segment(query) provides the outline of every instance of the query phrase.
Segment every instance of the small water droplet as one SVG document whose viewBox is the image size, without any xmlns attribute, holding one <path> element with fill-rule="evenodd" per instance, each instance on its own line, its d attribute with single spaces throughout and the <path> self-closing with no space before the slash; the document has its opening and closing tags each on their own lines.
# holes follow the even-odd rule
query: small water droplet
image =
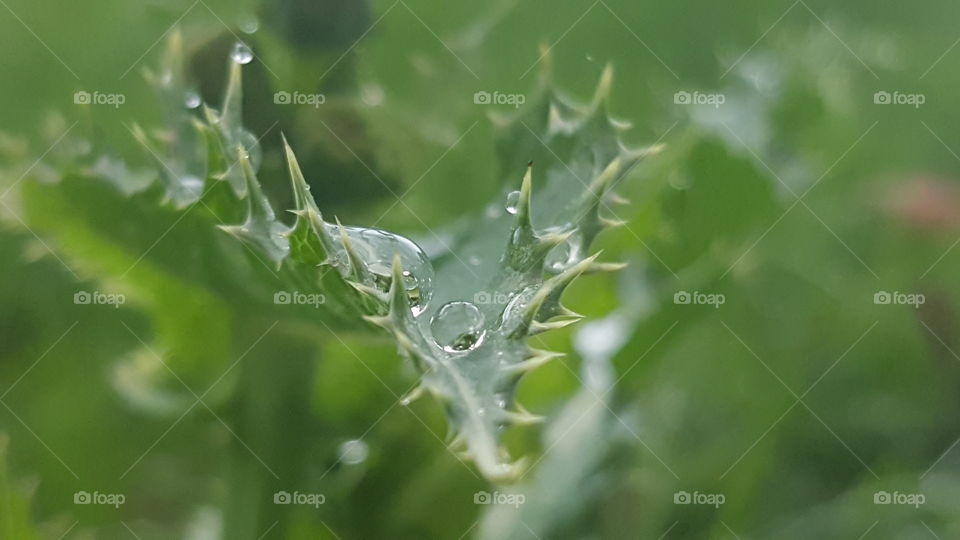
<svg viewBox="0 0 960 540">
<path fill-rule="evenodd" d="M 203 189 L 204 185 L 204 181 L 200 178 L 196 176 L 190 175 L 184 175 L 179 177 L 180 182 L 183 188 L 191 192 L 200 193 Z"/>
<path fill-rule="evenodd" d="M 444 305 L 434 317 L 431 322 L 431 330 L 434 340 L 440 347 L 449 352 L 460 352 L 472 349 L 480 344 L 484 336 L 484 316 L 477 306 L 471 302 L 455 301 Z"/>
<path fill-rule="evenodd" d="M 519 201 L 520 197 L 520 192 L 515 190 L 511 192 L 507 195 L 505 206 L 506 211 L 512 214 L 516 214 Z"/>
<path fill-rule="evenodd" d="M 360 439 L 344 441 L 338 448 L 339 457 L 340 461 L 346 464 L 351 465 L 362 463 L 367 459 L 369 452 L 368 445 Z"/>
<path fill-rule="evenodd" d="M 252 61 L 253 57 L 254 57 L 253 52 L 250 47 L 241 41 L 237 41 L 232 48 L 230 55 L 234 61 L 240 64 L 247 64 Z"/>
<path fill-rule="evenodd" d="M 546 270 L 553 273 L 559 273 L 566 269 L 570 263 L 572 248 L 569 238 L 562 243 L 554 247 L 546 256 L 544 265 Z"/>
<path fill-rule="evenodd" d="M 238 26 L 241 31 L 247 34 L 252 34 L 256 32 L 259 28 L 260 23 L 258 19 L 254 15 L 248 14 L 241 17 L 238 23 Z"/>
<path fill-rule="evenodd" d="M 375 83 L 367 83 L 362 86 L 361 91 L 361 100 L 367 105 L 372 107 L 382 105 L 385 98 L 385 93 L 383 87 Z"/>
<path fill-rule="evenodd" d="M 476 266 L 480 265 L 482 261 L 479 257 L 475 256 L 471 256 L 467 258 L 470 265 Z"/>
<path fill-rule="evenodd" d="M 196 91 L 190 90 L 185 93 L 184 99 L 184 103 L 186 107 L 190 109 L 194 109 L 200 106 L 202 101 L 201 97 Z"/>
<path fill-rule="evenodd" d="M 538 289 L 534 286 L 531 286 L 510 297 L 500 316 L 499 326 L 503 328 L 513 328 L 522 318 L 524 309 L 527 305 Z"/>
<path fill-rule="evenodd" d="M 259 171 L 262 160 L 262 148 L 257 137 L 250 132 L 242 129 L 239 136 L 240 142 L 247 151 L 247 156 L 251 165 L 255 171 Z"/>
</svg>

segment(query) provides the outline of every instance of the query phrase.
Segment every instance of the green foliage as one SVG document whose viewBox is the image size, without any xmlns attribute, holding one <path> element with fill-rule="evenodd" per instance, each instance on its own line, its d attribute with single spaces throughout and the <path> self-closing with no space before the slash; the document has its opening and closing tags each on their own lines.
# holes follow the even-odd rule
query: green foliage
<svg viewBox="0 0 960 540">
<path fill-rule="evenodd" d="M 39 536 L 73 538 L 367 538 L 543 538 L 902 537 L 957 536 L 957 364 L 956 162 L 950 98 L 960 87 L 952 45 L 957 6 L 945 4 L 910 11 L 871 3 L 773 5 L 607 2 L 384 3 L 284 0 L 266 7 L 255 35 L 223 29 L 250 18 L 250 7 L 221 2 L 145 7 L 109 0 L 74 6 L 7 0 L 15 16 L 0 18 L 0 64 L 11 83 L 0 88 L 0 168 L 1 196 L 0 269 L 0 423 L 11 438 L 7 482 L 20 509 L 0 516 L 32 521 Z M 182 15 L 183 38 L 174 34 L 146 88 L 135 73 L 157 53 L 131 63 Z M 125 92 L 128 103 L 119 109 L 69 105 L 70 94 L 80 89 Z M 72 492 L 92 489 L 125 492 L 129 503 L 118 509 L 74 506 Z M 922 108 L 875 105 L 871 95 L 880 89 L 927 94 Z M 919 308 L 873 304 L 877 290 L 923 292 L 928 302 Z M 124 293 L 128 302 L 119 308 L 72 304 L 77 290 Z M 721 107 L 677 105 L 670 98 L 679 90 L 724 93 Z M 273 504 L 273 493 L 294 490 L 328 495 L 321 507 Z M 875 505 L 872 496 L 880 490 L 925 493 L 922 506 Z M 273 91 L 325 93 L 321 107 L 273 104 Z M 520 109 L 472 102 L 475 91 L 525 94 Z M 675 492 L 724 493 L 720 507 L 673 504 Z M 726 295 L 722 307 L 677 304 L 679 291 Z M 242 68 L 224 61 L 239 35 L 258 55 Z M 475 505 L 478 492 L 524 495 L 523 505 Z M 322 304 L 277 304 L 277 293 L 323 294 Z M 346 460 L 340 445 L 355 439 L 367 444 L 366 460 Z M 216 106 L 184 107 L 184 92 Z M 581 318 L 574 310 L 602 320 L 555 328 Z M 665 143 L 631 152 L 639 141 Z"/>
<path fill-rule="evenodd" d="M 203 120 L 189 116 L 179 102 L 186 93 L 180 33 L 173 32 L 161 71 L 148 77 L 161 96 L 171 123 L 153 138 L 137 127 L 132 132 L 154 160 L 161 193 L 145 187 L 152 200 L 169 201 L 180 220 L 197 204 L 207 211 L 201 219 L 211 221 L 220 215 L 241 216 L 239 224 L 218 227 L 248 245 L 251 256 L 276 268 L 282 287 L 326 295 L 320 318 L 344 318 L 356 312 L 393 335 L 399 351 L 416 366 L 423 380 L 412 396 L 427 391 L 440 401 L 449 419 L 452 447 L 475 460 L 481 472 L 492 481 L 509 481 L 523 473 L 523 463 L 511 463 L 499 435 L 507 427 L 541 421 L 514 401 L 521 376 L 559 355 L 529 346 L 528 337 L 575 323 L 581 316 L 560 303 L 563 292 L 580 274 L 618 270 L 621 265 L 597 262 L 589 248 L 601 230 L 619 223 L 600 215 L 618 198 L 610 189 L 648 149 L 627 149 L 616 135 L 628 126 L 609 119 L 604 106 L 612 80 L 612 69 L 606 69 L 590 103 L 581 106 L 560 95 L 545 75 L 528 116 L 498 120 L 507 135 L 519 125 L 538 125 L 539 137 L 570 153 L 563 163 L 546 169 L 543 176 L 550 179 L 544 200 L 553 204 L 534 222 L 532 161 L 507 213 L 516 215 L 502 239 L 487 233 L 460 238 L 458 248 L 470 253 L 470 259 L 489 262 L 479 273 L 454 252 L 437 254 L 448 259 L 436 279 L 432 263 L 414 242 L 378 229 L 345 226 L 324 221 L 291 147 L 283 140 L 295 206 L 292 226 L 279 220 L 258 179 L 259 143 L 241 124 L 242 95 L 241 62 L 232 61 L 222 109 L 203 108 Z M 230 312 L 210 313 L 222 301 L 210 296 L 200 284 L 221 283 L 222 267 L 183 282 L 117 252 L 113 244 L 116 233 L 130 228 L 110 219 L 99 231 L 86 234 L 89 218 L 68 223 L 65 216 L 85 212 L 84 200 L 98 212 L 123 205 L 114 194 L 94 193 L 88 186 L 69 196 L 72 209 L 50 206 L 51 190 L 71 190 L 70 180 L 62 179 L 58 188 L 43 187 L 43 204 L 30 205 L 33 220 L 63 232 L 62 242 L 96 251 L 90 258 L 100 274 L 131 266 L 118 276 L 140 287 L 138 296 L 153 304 L 151 313 L 174 314 L 175 321 L 158 314 L 155 329 L 173 344 L 191 344 L 176 333 L 200 325 L 207 336 L 229 329 Z M 502 230 L 507 217 L 488 213 L 476 219 L 484 231 Z M 257 299 L 258 282 L 237 282 L 247 301 Z M 141 220 L 135 234 L 164 234 L 161 225 L 148 229 Z M 167 350 L 177 357 L 190 356 L 191 350 Z M 217 239 L 208 239 L 204 252 L 222 243 Z M 183 308 L 162 305 L 174 297 Z M 582 195 L 569 200 L 579 182 Z M 205 350 L 204 354 L 225 357 L 221 352 Z M 198 239 L 184 238 L 183 243 L 199 244 Z M 248 275 L 231 267 L 232 275 Z"/>
<path fill-rule="evenodd" d="M 0 531 L 4 538 L 14 538 L 26 540 L 31 540 L 39 538 L 33 528 L 30 515 L 28 499 L 21 490 L 16 489 L 15 482 L 10 476 L 7 463 L 7 447 L 10 439 L 5 435 L 0 435 L 0 511 Z"/>
</svg>

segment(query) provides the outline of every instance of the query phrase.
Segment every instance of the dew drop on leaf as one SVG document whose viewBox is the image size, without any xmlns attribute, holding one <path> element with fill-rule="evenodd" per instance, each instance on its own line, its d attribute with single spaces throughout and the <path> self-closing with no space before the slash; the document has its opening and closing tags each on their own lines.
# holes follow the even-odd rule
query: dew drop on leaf
<svg viewBox="0 0 960 540">
<path fill-rule="evenodd" d="M 551 251 L 547 254 L 544 265 L 546 270 L 553 273 L 560 273 L 568 267 L 571 261 L 571 255 L 572 249 L 570 239 L 567 240 L 551 249 Z"/>
<path fill-rule="evenodd" d="M 200 95 L 196 91 L 190 90 L 185 93 L 184 100 L 184 105 L 189 109 L 195 109 L 200 106 L 202 101 Z"/>
<path fill-rule="evenodd" d="M 259 28 L 259 22 L 257 18 L 251 14 L 246 14 L 241 17 L 238 23 L 238 26 L 241 31 L 247 34 L 252 34 L 256 32 Z"/>
<path fill-rule="evenodd" d="M 506 198 L 505 209 L 511 214 L 517 214 L 517 208 L 520 196 L 520 192 L 516 190 L 509 193 Z"/>
<path fill-rule="evenodd" d="M 431 332 L 436 343 L 447 352 L 460 352 L 472 349 L 480 344 L 484 336 L 484 316 L 477 306 L 471 302 L 455 301 L 444 305 L 434 317 L 431 322 Z"/>
<path fill-rule="evenodd" d="M 240 64 L 247 64 L 252 61 L 254 55 L 250 47 L 241 41 L 237 41 L 232 48 L 230 55 L 234 61 Z"/>
<path fill-rule="evenodd" d="M 262 160 L 262 149 L 259 140 L 251 132 L 244 130 L 240 130 L 239 135 L 240 142 L 247 151 L 249 161 L 254 171 L 259 171 Z"/>
<path fill-rule="evenodd" d="M 383 104 L 385 97 L 385 93 L 383 87 L 375 83 L 367 83 L 362 86 L 361 91 L 361 101 L 365 104 L 372 107 L 379 106 Z"/>
<path fill-rule="evenodd" d="M 381 291 L 388 292 L 392 281 L 392 261 L 395 254 L 400 256 L 403 281 L 403 285 L 411 305 L 411 310 L 416 317 L 424 311 L 431 296 L 434 273 L 432 265 L 423 250 L 409 239 L 382 230 L 369 228 L 345 227 L 345 231 L 350 238 L 361 259 L 367 263 L 367 269 L 372 275 L 375 287 Z"/>
<path fill-rule="evenodd" d="M 507 201 L 504 205 L 508 212 L 512 214 L 517 214 L 517 205 L 520 201 L 520 191 L 512 191 L 507 194 Z"/>
<path fill-rule="evenodd" d="M 340 461 L 346 464 L 351 465 L 359 464 L 365 461 L 369 455 L 368 444 L 359 439 L 345 441 L 339 445 L 338 452 Z"/>
</svg>

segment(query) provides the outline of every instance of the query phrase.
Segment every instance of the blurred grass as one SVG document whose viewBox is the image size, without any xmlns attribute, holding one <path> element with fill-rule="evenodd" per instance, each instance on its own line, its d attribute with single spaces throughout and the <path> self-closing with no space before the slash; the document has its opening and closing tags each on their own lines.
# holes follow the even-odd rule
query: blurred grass
<svg viewBox="0 0 960 540">
<path fill-rule="evenodd" d="M 296 148 L 323 155 L 307 169 L 322 209 L 327 196 L 344 223 L 370 223 L 423 237 L 516 187 L 518 163 L 498 163 L 492 128 L 471 98 L 476 90 L 529 93 L 537 80 L 539 45 L 550 44 L 554 76 L 575 96 L 585 100 L 605 63 L 616 66 L 611 113 L 635 123 L 625 138 L 636 143 L 666 142 L 667 150 L 638 167 L 620 187 L 633 204 L 616 210 L 630 227 L 602 238 L 606 252 L 633 263 L 628 277 L 641 283 L 643 294 L 622 292 L 623 278 L 591 277 L 570 292 L 572 307 L 594 318 L 625 304 L 640 314 L 625 346 L 617 354 L 617 411 L 635 413 L 625 457 L 609 461 L 603 496 L 562 538 L 672 537 L 855 537 L 914 538 L 933 530 L 946 539 L 960 531 L 954 507 L 960 454 L 946 453 L 960 433 L 957 386 L 956 228 L 918 226 L 889 208 L 890 190 L 931 172 L 955 187 L 960 136 L 955 132 L 960 52 L 945 53 L 954 42 L 960 6 L 854 2 L 767 3 L 501 2 L 491 6 L 388 0 L 371 5 L 372 31 L 354 47 L 301 50 L 268 24 L 250 39 L 263 58 L 246 106 L 265 132 L 276 117 Z M 69 537 L 130 537 L 121 520 L 143 538 L 181 537 L 200 507 L 224 501 L 231 434 L 204 410 L 192 412 L 125 478 L 117 479 L 177 418 L 146 417 L 121 400 L 111 383 L 114 366 L 141 345 L 120 321 L 146 336 L 150 325 L 136 306 L 92 311 L 69 302 L 75 290 L 95 290 L 95 282 L 76 282 L 57 259 L 29 257 L 47 249 L 12 215 L 3 223 L 0 292 L 1 377 L 4 393 L 0 427 L 10 438 L 10 483 L 37 480 L 31 515 L 45 537 L 56 538 L 79 520 Z M 479 517 L 472 493 L 486 488 L 409 412 L 392 405 L 413 380 L 388 344 L 361 333 L 325 342 L 317 364 L 308 418 L 296 428 L 317 442 L 305 450 L 312 480 L 343 499 L 315 513 L 301 511 L 285 529 L 291 538 L 338 537 L 457 538 Z M 50 110 L 99 129 L 103 141 L 127 155 L 140 156 L 124 124 L 156 122 L 157 108 L 138 71 L 155 60 L 150 46 L 189 8 L 180 22 L 196 50 L 233 40 L 225 28 L 256 8 L 224 2 L 149 4 L 110 1 L 56 5 L 9 0 L 0 11 L 0 127 L 34 141 L 29 158 L 3 164 L 3 185 L 11 185 L 46 148 L 36 135 Z M 552 413 L 578 388 L 576 353 L 523 382 L 521 396 L 537 412 Z M 191 337 L 197 374 L 217 373 L 222 351 L 249 346 L 206 334 Z M 303 88 L 346 104 L 295 113 L 266 101 L 275 90 Z M 74 107 L 71 96 L 78 89 L 124 92 L 130 99 L 119 110 Z M 80 489 L 127 492 L 130 503 L 120 509 L 73 506 L 71 496 Z M 336 465 L 335 442 L 360 437 L 369 426 L 369 460 L 360 466 Z M 719 109 L 676 107 L 672 95 L 679 90 L 725 93 L 728 102 Z M 874 491 L 922 491 L 929 502 L 919 509 L 872 505 Z M 876 290 L 923 292 L 928 300 L 920 309 L 872 304 Z M 722 292 L 728 301 L 719 309 L 672 304 L 676 290 Z M 877 90 L 925 93 L 928 102 L 920 109 L 874 105 Z M 720 508 L 673 505 L 674 491 L 724 492 L 728 502 Z M 435 403 L 417 402 L 412 410 L 442 437 L 444 420 Z M 519 449 L 536 454 L 543 447 L 535 431 L 510 439 Z M 572 353 L 571 331 L 544 338 Z M 362 97 L 380 92 L 382 105 L 363 104 Z M 389 392 L 353 355 L 374 369 Z M 17 211 L 15 193 L 3 200 Z M 319 81 L 343 53 L 346 59 Z"/>
</svg>

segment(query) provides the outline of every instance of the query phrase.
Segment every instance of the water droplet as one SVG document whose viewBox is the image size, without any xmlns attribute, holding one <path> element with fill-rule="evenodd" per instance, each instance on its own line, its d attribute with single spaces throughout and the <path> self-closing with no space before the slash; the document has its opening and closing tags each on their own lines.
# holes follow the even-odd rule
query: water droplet
<svg viewBox="0 0 960 540">
<path fill-rule="evenodd" d="M 468 259 L 469 264 L 476 266 L 480 265 L 482 261 L 479 257 L 475 256 L 469 256 Z"/>
<path fill-rule="evenodd" d="M 254 57 L 253 52 L 250 47 L 241 41 L 237 41 L 232 48 L 230 55 L 234 61 L 240 64 L 247 64 L 252 61 L 253 57 Z"/>
<path fill-rule="evenodd" d="M 480 344 L 484 336 L 484 316 L 477 306 L 470 302 L 454 301 L 444 305 L 434 317 L 431 323 L 431 332 L 436 343 L 445 350 L 449 352 L 460 352 L 472 349 Z"/>
<path fill-rule="evenodd" d="M 516 214 L 520 196 L 520 192 L 515 190 L 511 192 L 507 195 L 505 206 L 506 211 L 512 214 Z"/>
<path fill-rule="evenodd" d="M 407 294 L 414 316 L 421 314 L 425 309 L 432 293 L 433 267 L 426 255 L 415 243 L 401 236 L 377 229 L 350 227 L 343 227 L 359 257 L 367 263 L 367 268 L 373 277 L 375 287 L 384 292 L 389 291 L 392 281 L 392 263 L 395 253 L 400 256 L 404 288 Z M 347 261 L 346 253 L 336 255 L 335 260 Z M 339 232 L 334 226 L 330 231 L 334 237 L 339 237 Z"/>
<path fill-rule="evenodd" d="M 184 175 L 179 178 L 181 184 L 185 189 L 189 191 L 198 193 L 202 191 L 204 186 L 204 181 L 200 178 L 196 176 L 190 175 Z"/>
<path fill-rule="evenodd" d="M 184 103 L 186 107 L 190 109 L 194 109 L 200 106 L 202 101 L 201 97 L 196 91 L 190 90 L 185 93 L 184 99 Z"/>
<path fill-rule="evenodd" d="M 338 448 L 339 457 L 340 461 L 349 465 L 353 465 L 361 463 L 367 459 L 369 452 L 368 445 L 360 439 L 344 441 Z"/>
<path fill-rule="evenodd" d="M 385 98 L 385 93 L 383 87 L 375 83 L 368 83 L 363 85 L 361 92 L 361 100 L 367 105 L 372 107 L 382 105 Z"/>
<path fill-rule="evenodd" d="M 254 15 L 248 14 L 241 17 L 238 23 L 238 26 L 241 31 L 247 34 L 251 34 L 256 33 L 259 28 L 259 21 Z"/>
<path fill-rule="evenodd" d="M 241 130 L 239 137 L 240 142 L 247 151 L 249 160 L 251 165 L 255 171 L 259 171 L 260 165 L 262 161 L 262 149 L 257 137 L 250 132 L 245 130 Z"/>
<path fill-rule="evenodd" d="M 566 269 L 571 264 L 571 254 L 573 250 L 570 239 L 568 239 L 551 249 L 546 256 L 544 266 L 548 272 L 559 273 Z"/>
<path fill-rule="evenodd" d="M 529 286 L 510 298 L 500 316 L 498 324 L 501 328 L 512 329 L 522 318 L 524 309 L 537 291 L 537 286 Z"/>
</svg>

